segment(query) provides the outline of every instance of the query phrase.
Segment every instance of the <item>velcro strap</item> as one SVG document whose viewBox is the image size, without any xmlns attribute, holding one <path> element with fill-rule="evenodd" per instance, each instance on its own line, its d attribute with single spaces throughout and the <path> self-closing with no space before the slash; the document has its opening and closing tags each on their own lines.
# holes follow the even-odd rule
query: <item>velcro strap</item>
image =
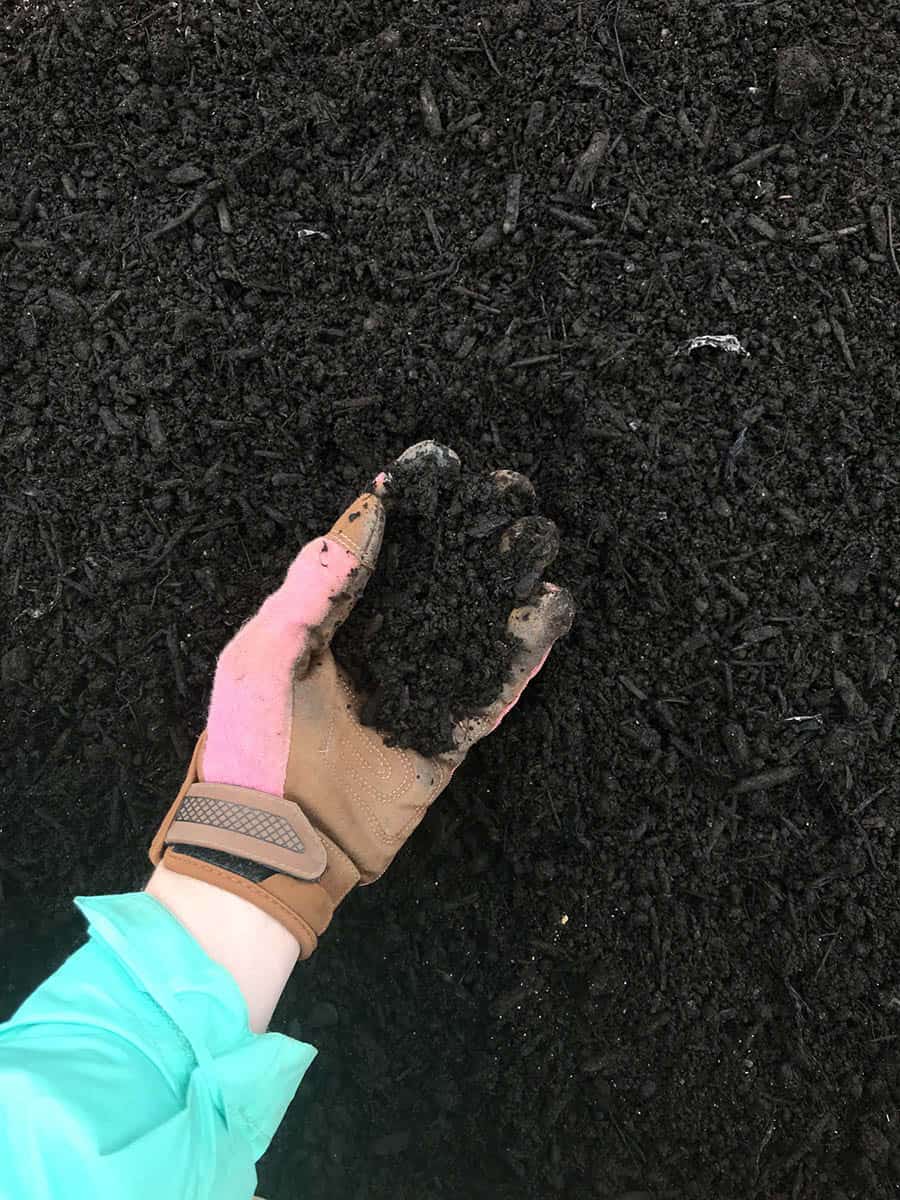
<svg viewBox="0 0 900 1200">
<path fill-rule="evenodd" d="M 259 863 L 298 879 L 311 881 L 319 879 L 326 869 L 326 852 L 321 839 L 298 805 L 281 797 L 247 788 L 217 783 L 196 782 L 186 792 L 165 835 L 166 844 L 178 843 L 218 850 Z"/>
</svg>

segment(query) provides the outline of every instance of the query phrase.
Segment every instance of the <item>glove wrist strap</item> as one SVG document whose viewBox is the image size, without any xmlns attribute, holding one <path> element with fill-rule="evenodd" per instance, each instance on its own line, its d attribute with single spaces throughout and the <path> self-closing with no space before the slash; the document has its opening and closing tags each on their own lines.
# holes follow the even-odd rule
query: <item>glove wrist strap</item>
<svg viewBox="0 0 900 1200">
<path fill-rule="evenodd" d="M 318 934 L 325 930 L 336 906 L 327 889 L 319 884 L 328 866 L 325 844 L 301 809 L 289 800 L 247 788 L 199 781 L 198 774 L 206 733 L 199 738 L 184 782 L 154 838 L 149 851 L 150 861 L 182 874 L 189 875 L 247 899 L 280 921 L 299 941 L 303 959 L 315 950 Z"/>
</svg>

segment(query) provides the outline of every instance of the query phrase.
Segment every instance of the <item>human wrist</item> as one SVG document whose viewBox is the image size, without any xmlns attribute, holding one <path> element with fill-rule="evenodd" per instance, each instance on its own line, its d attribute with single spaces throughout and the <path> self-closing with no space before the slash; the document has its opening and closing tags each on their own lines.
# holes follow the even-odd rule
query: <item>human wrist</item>
<svg viewBox="0 0 900 1200">
<path fill-rule="evenodd" d="M 144 889 L 167 909 L 187 930 L 209 956 L 232 975 L 247 1004 L 250 1027 L 257 1034 L 265 1031 L 284 986 L 300 957 L 300 944 L 285 926 L 253 903 L 205 881 L 169 870 L 165 865 L 158 865 Z"/>
</svg>

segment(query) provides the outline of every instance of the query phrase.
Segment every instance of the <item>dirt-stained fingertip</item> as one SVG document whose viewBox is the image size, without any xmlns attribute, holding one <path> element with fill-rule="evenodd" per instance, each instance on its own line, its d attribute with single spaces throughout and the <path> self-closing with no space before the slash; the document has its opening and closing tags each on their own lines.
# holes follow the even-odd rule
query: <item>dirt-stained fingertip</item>
<svg viewBox="0 0 900 1200">
<path fill-rule="evenodd" d="M 514 516 L 523 516 L 533 512 L 537 502 L 537 495 L 534 485 L 528 477 L 517 471 L 509 469 L 500 469 L 493 472 L 490 477 L 506 509 Z"/>
<path fill-rule="evenodd" d="M 514 610 L 510 616 L 507 628 L 509 634 L 517 638 L 531 649 L 546 648 L 570 632 L 576 615 L 575 601 L 569 590 L 544 581 L 539 592 L 530 603 Z"/>
<path fill-rule="evenodd" d="M 520 603 L 528 602 L 540 589 L 543 573 L 557 557 L 560 547 L 560 536 L 556 525 L 549 519 L 539 515 L 531 515 L 517 520 L 504 531 L 500 541 L 500 559 L 506 564 L 513 598 Z"/>
<path fill-rule="evenodd" d="M 372 492 L 366 492 L 355 500 L 335 523 L 327 537 L 337 542 L 355 556 L 368 571 L 373 571 L 381 548 L 385 521 L 384 506 L 380 497 Z"/>
<path fill-rule="evenodd" d="M 420 461 L 428 463 L 448 472 L 458 473 L 461 466 L 461 461 L 457 453 L 449 447 L 430 439 L 414 444 L 403 451 L 396 461 L 398 465 L 402 464 L 407 466 Z"/>
<path fill-rule="evenodd" d="M 367 490 L 371 493 L 378 496 L 384 503 L 389 495 L 391 486 L 393 481 L 390 471 L 386 470 L 380 472 L 368 486 Z"/>
</svg>

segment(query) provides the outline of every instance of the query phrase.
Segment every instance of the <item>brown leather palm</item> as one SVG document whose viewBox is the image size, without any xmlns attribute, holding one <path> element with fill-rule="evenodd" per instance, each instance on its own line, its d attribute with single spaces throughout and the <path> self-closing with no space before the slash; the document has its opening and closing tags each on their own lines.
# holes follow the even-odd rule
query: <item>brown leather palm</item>
<svg viewBox="0 0 900 1200">
<path fill-rule="evenodd" d="M 324 652 L 294 689 L 295 724 L 304 732 L 292 742 L 284 793 L 296 799 L 317 830 L 352 864 L 353 882 L 372 883 L 384 872 L 439 793 L 444 789 L 459 758 L 444 756 L 430 760 L 413 751 L 389 748 L 375 730 L 360 725 L 358 717 L 361 703 L 329 650 Z M 347 889 L 335 879 L 335 903 L 343 897 Z M 326 872 L 322 882 L 332 890 L 331 872 Z M 334 865 L 335 853 L 329 853 L 329 867 Z"/>
</svg>

